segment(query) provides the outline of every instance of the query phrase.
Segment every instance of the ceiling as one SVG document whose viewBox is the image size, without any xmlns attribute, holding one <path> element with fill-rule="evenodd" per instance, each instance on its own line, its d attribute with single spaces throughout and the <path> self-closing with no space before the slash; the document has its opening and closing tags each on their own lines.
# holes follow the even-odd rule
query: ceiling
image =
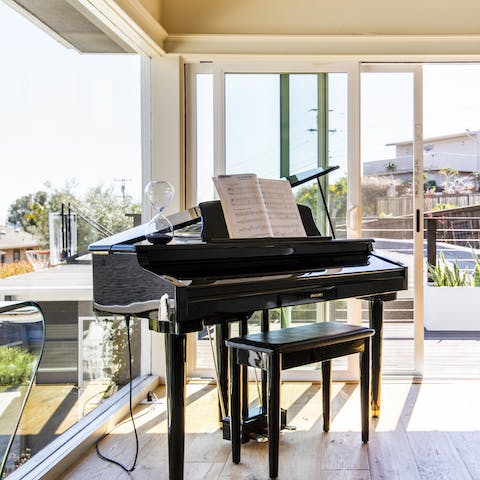
<svg viewBox="0 0 480 480">
<path fill-rule="evenodd" d="M 133 52 L 130 48 L 118 38 L 114 39 L 114 35 L 101 29 L 102 25 L 87 17 L 76 9 L 66 0 L 8 0 L 13 7 L 18 7 L 19 11 L 44 28 L 61 42 L 82 52 L 89 53 L 116 53 Z"/>
<path fill-rule="evenodd" d="M 317 54 L 446 54 L 455 55 L 480 54 L 480 2 L 476 0 L 457 0 L 453 2 L 439 2 L 435 0 L 403 0 L 399 2 L 380 0 L 271 0 L 3 0 L 19 9 L 28 17 L 63 43 L 81 52 L 104 53 L 136 52 L 152 57 L 169 53 L 186 54 Z"/>
</svg>

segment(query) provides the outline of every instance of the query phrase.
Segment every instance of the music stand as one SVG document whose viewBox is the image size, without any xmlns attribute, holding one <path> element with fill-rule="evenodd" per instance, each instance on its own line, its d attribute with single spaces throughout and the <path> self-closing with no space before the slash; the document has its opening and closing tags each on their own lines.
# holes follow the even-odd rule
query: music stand
<svg viewBox="0 0 480 480">
<path fill-rule="evenodd" d="M 292 188 L 303 184 L 316 178 L 322 200 L 329 224 L 332 236 L 335 240 L 335 234 L 332 221 L 328 209 L 326 199 L 324 192 L 319 179 L 322 177 L 339 168 L 338 164 L 337 166 L 331 166 L 324 168 L 320 167 L 310 170 L 293 175 L 285 177 L 284 178 L 289 181 Z"/>
</svg>

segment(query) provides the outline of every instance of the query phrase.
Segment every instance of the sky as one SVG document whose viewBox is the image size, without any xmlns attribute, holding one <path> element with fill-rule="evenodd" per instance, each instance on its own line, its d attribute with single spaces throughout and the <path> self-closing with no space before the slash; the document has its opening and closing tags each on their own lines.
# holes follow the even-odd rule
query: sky
<svg viewBox="0 0 480 480">
<path fill-rule="evenodd" d="M 100 184 L 110 185 L 121 195 L 119 179 L 125 179 L 126 193 L 139 202 L 141 195 L 140 78 L 140 61 L 137 55 L 80 54 L 74 50 L 66 48 L 0 0 L 0 179 L 0 225 L 4 223 L 7 209 L 12 202 L 23 195 L 43 189 L 46 180 L 56 188 L 62 188 L 67 180 L 75 179 L 78 184 L 77 192 L 80 196 L 90 187 Z"/>
<path fill-rule="evenodd" d="M 263 177 L 274 178 L 279 176 L 279 162 L 280 152 L 279 137 L 280 111 L 279 106 L 280 76 L 276 74 L 254 73 L 227 73 L 225 79 L 226 166 L 228 174 L 252 171 Z M 394 143 L 413 139 L 413 73 L 372 73 L 361 73 L 361 162 L 393 159 L 396 155 Z M 426 64 L 423 68 L 423 118 L 424 138 L 480 130 L 480 65 L 456 64 Z M 317 160 L 316 111 L 317 94 L 316 74 L 290 74 L 290 173 L 298 173 L 315 167 Z M 348 95 L 347 74 L 333 73 L 328 75 L 329 128 L 329 163 L 341 167 L 329 175 L 329 181 L 333 183 L 347 172 L 348 139 Z M 198 135 L 200 159 L 206 165 L 212 154 L 212 136 Z M 203 95 L 211 92 L 214 84 L 205 82 L 200 88 Z M 213 122 L 211 110 L 201 118 L 206 123 Z M 202 183 L 207 184 L 207 173 Z"/>
</svg>

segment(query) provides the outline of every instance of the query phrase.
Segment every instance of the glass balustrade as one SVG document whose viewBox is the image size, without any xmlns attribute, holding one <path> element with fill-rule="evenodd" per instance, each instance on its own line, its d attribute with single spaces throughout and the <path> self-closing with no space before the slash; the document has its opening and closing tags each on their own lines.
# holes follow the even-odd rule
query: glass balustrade
<svg viewBox="0 0 480 480">
<path fill-rule="evenodd" d="M 30 453 L 16 433 L 23 412 L 37 371 L 44 348 L 45 332 L 44 318 L 40 307 L 32 302 L 0 302 L 0 456 L 1 460 L 0 469 L 0 479 L 17 468 L 29 458 Z"/>
</svg>

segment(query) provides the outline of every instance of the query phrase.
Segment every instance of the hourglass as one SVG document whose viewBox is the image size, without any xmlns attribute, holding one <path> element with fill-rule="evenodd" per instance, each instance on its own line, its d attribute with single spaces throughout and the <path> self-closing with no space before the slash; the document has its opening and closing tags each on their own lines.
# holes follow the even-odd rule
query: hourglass
<svg viewBox="0 0 480 480">
<path fill-rule="evenodd" d="M 170 203 L 173 198 L 174 193 L 174 189 L 172 185 L 165 181 L 152 181 L 145 187 L 145 195 L 149 203 L 158 213 L 145 225 L 145 238 L 150 242 L 154 244 L 166 244 L 173 239 L 173 226 L 166 216 L 161 213 Z"/>
</svg>

